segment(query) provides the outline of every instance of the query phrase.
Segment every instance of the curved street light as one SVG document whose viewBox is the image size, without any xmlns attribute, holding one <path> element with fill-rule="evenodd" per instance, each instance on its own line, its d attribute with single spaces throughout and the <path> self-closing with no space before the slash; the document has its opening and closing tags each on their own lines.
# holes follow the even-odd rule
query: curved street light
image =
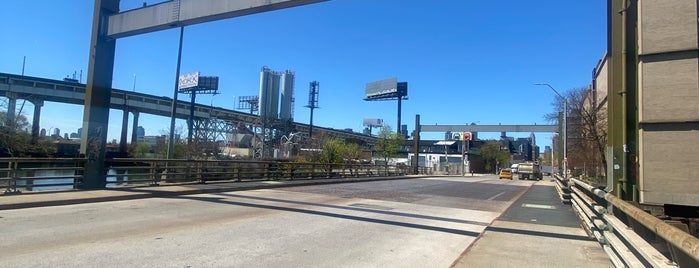
<svg viewBox="0 0 699 268">
<path fill-rule="evenodd" d="M 564 155 L 563 168 L 564 178 L 568 179 L 567 178 L 567 173 L 568 175 L 567 168 L 567 99 L 563 96 L 555 89 L 549 84 L 547 83 L 536 83 L 533 85 L 543 86 L 547 86 L 559 97 L 564 101 L 563 127 L 563 157 Z"/>
</svg>

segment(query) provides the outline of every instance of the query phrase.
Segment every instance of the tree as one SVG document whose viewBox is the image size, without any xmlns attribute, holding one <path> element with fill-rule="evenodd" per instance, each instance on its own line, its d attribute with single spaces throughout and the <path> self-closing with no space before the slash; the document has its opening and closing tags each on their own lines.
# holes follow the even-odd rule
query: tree
<svg viewBox="0 0 699 268">
<path fill-rule="evenodd" d="M 17 157 L 28 156 L 52 156 L 56 151 L 56 147 L 49 139 L 38 139 L 36 143 L 32 143 L 32 135 L 28 132 L 30 125 L 26 117 L 22 114 L 16 114 L 14 122 L 7 124 L 7 111 L 0 111 L 0 155 Z"/>
<path fill-rule="evenodd" d="M 142 143 L 137 143 L 133 151 L 133 156 L 136 158 L 145 158 L 150 151 L 151 149 L 149 144 L 141 142 Z"/>
<path fill-rule="evenodd" d="M 183 125 L 179 125 L 174 129 L 173 154 L 172 153 L 173 159 L 185 159 L 188 155 L 188 145 L 180 138 L 185 129 Z M 167 158 L 168 143 L 169 133 L 169 129 L 161 129 L 159 132 L 163 138 L 162 143 L 159 139 L 155 146 L 154 151 L 158 153 L 161 158 Z"/>
<path fill-rule="evenodd" d="M 565 95 L 568 102 L 567 134 L 568 166 L 573 170 L 577 169 L 582 170 L 589 176 L 600 177 L 606 175 L 606 163 L 607 123 L 606 116 L 607 112 L 606 97 L 598 100 L 590 88 L 585 87 L 569 90 Z M 562 113 L 563 107 L 561 101 L 556 101 L 553 105 L 557 112 L 545 116 L 551 121 L 556 121 L 559 113 Z"/>
<path fill-rule="evenodd" d="M 510 156 L 508 148 L 503 151 L 501 142 L 496 141 L 492 140 L 487 142 L 479 147 L 480 155 L 484 159 L 485 163 L 486 171 L 491 172 L 496 172 L 498 167 L 503 167 L 504 164 L 508 164 Z"/>
<path fill-rule="evenodd" d="M 383 126 L 378 134 L 378 138 L 374 147 L 374 151 L 387 162 L 389 158 L 397 155 L 400 148 L 404 141 L 404 137 L 401 135 L 392 131 L 390 126 Z"/>
<path fill-rule="evenodd" d="M 341 163 L 343 160 L 343 152 L 346 146 L 343 140 L 336 138 L 331 138 L 326 140 L 321 151 L 319 156 L 319 160 L 321 163 L 332 164 Z"/>
</svg>

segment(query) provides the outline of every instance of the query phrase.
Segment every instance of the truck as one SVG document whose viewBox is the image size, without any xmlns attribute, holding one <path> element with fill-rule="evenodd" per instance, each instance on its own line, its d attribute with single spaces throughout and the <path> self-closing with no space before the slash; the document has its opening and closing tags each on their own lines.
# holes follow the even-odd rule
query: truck
<svg viewBox="0 0 699 268">
<path fill-rule="evenodd" d="M 521 180 L 527 179 L 528 180 L 530 179 L 541 180 L 543 177 L 541 172 L 539 163 L 535 162 L 527 161 L 528 162 L 519 163 L 518 170 L 518 178 Z"/>
</svg>

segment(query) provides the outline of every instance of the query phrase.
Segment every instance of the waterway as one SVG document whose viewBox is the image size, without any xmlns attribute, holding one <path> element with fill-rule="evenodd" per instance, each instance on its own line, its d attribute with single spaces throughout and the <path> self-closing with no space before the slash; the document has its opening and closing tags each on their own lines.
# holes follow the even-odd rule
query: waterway
<svg viewBox="0 0 699 268">
<path fill-rule="evenodd" d="M 17 180 L 17 189 L 21 191 L 34 191 L 59 190 L 74 189 L 74 180 L 73 176 L 75 171 L 71 170 L 41 170 L 39 171 L 34 171 L 33 177 L 63 177 L 61 178 L 51 178 L 27 180 Z M 125 184 L 129 182 L 128 171 L 120 176 L 116 176 L 117 172 L 113 169 L 109 169 L 107 175 L 107 187 L 113 187 Z M 120 180 L 116 181 L 118 177 Z"/>
</svg>

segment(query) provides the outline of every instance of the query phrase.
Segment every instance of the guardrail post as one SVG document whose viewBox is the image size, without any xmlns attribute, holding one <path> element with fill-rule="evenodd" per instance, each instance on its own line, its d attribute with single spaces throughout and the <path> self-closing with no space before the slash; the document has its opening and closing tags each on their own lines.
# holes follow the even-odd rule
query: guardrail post
<svg viewBox="0 0 699 268">
<path fill-rule="evenodd" d="M 150 184 L 151 186 L 155 186 L 159 185 L 159 178 L 157 175 L 157 162 L 155 161 L 149 161 L 149 180 L 151 181 Z M 168 172 L 166 168 L 163 173 L 167 173 Z"/>
<path fill-rule="evenodd" d="M 196 166 L 196 174 L 195 176 L 198 182 L 198 183 L 202 184 L 206 183 L 204 178 L 206 177 L 202 174 L 204 171 L 204 160 L 199 160 L 195 162 Z"/>
<path fill-rule="evenodd" d="M 18 161 L 16 160 L 12 160 L 8 162 L 8 176 L 10 179 L 7 190 L 6 189 L 5 194 L 17 194 L 21 193 L 21 191 L 17 189 L 17 177 Z"/>
<path fill-rule="evenodd" d="M 311 179 L 315 178 L 315 163 L 312 163 L 311 166 Z"/>
<path fill-rule="evenodd" d="M 234 166 L 235 170 L 236 177 L 236 181 L 240 182 L 241 180 L 241 171 L 240 162 L 236 162 Z"/>
</svg>

